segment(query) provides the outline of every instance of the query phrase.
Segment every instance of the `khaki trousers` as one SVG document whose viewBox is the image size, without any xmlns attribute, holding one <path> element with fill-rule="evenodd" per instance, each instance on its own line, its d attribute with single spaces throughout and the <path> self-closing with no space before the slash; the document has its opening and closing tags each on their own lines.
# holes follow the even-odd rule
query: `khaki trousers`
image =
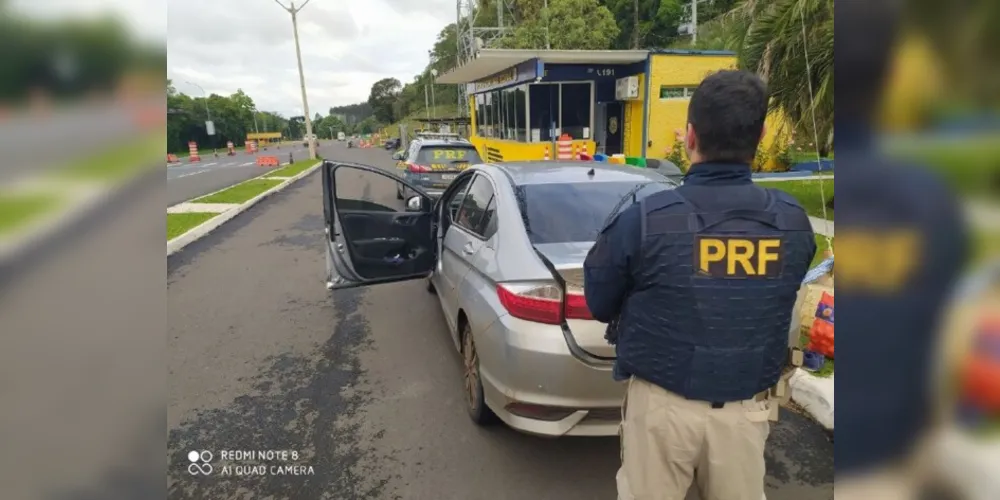
<svg viewBox="0 0 1000 500">
<path fill-rule="evenodd" d="M 620 430 L 622 465 L 616 477 L 619 500 L 684 500 L 693 481 L 698 487 L 702 500 L 761 500 L 764 496 L 764 479 L 765 473 L 764 450 L 769 431 L 770 404 L 777 402 L 756 399 L 727 403 L 723 408 L 712 408 L 708 402 L 690 400 L 634 376 L 629 382 L 623 406 L 623 417 Z"/>
</svg>

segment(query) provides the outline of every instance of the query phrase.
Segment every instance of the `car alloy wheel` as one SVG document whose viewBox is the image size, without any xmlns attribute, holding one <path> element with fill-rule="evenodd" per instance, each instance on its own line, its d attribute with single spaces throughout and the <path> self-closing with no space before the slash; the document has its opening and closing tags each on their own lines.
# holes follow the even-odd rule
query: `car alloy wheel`
<svg viewBox="0 0 1000 500">
<path fill-rule="evenodd" d="M 462 351 L 464 364 L 463 371 L 465 386 L 465 397 L 469 414 L 475 423 L 479 425 L 485 425 L 495 421 L 496 417 L 486 404 L 480 374 L 478 356 L 470 326 L 466 323 L 463 327 L 463 347 Z"/>
</svg>

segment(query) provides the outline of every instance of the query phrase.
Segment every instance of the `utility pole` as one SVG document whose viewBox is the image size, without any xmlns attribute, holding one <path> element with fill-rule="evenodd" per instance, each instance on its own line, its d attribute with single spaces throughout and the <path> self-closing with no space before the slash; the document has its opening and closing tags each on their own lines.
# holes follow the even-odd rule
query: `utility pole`
<svg viewBox="0 0 1000 500">
<path fill-rule="evenodd" d="M 431 116 L 430 115 L 430 110 L 428 94 L 428 85 L 425 83 L 424 87 L 425 91 L 425 113 L 428 120 L 430 120 Z"/>
<path fill-rule="evenodd" d="M 692 0 L 691 4 L 691 8 L 692 12 L 691 19 L 692 45 L 698 44 L 697 43 L 698 17 L 698 0 Z"/>
<path fill-rule="evenodd" d="M 634 0 L 633 5 L 633 46 L 632 48 L 636 50 L 640 48 L 640 38 L 639 15 L 639 0 Z"/>
<path fill-rule="evenodd" d="M 293 1 L 290 1 L 290 7 L 286 7 L 278 0 L 274 1 L 285 10 L 290 13 L 292 21 L 297 61 L 299 73 L 305 123 L 306 127 L 306 136 L 308 144 L 310 159 L 316 159 L 316 154 L 315 141 L 312 140 L 312 122 L 310 116 L 308 105 L 301 54 L 299 38 L 297 27 L 297 14 L 308 4 L 310 0 L 305 0 L 301 6 L 296 8 Z"/>
<path fill-rule="evenodd" d="M 432 77 L 430 81 L 431 94 L 432 114 L 432 118 L 436 118 L 436 101 L 434 93 L 434 80 L 438 74 L 438 71 L 435 69 L 431 69 L 430 72 Z"/>
<path fill-rule="evenodd" d="M 549 23 L 550 15 L 548 9 L 548 1 L 544 0 L 543 4 L 543 8 L 546 14 L 545 23 L 546 23 L 545 30 L 545 36 L 546 50 L 551 50 L 551 46 L 549 32 Z"/>
</svg>

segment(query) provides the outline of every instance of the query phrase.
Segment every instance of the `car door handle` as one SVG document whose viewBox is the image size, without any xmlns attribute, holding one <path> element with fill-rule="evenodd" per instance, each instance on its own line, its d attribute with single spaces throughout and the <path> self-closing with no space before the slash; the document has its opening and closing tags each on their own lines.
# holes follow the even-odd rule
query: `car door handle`
<svg viewBox="0 0 1000 500">
<path fill-rule="evenodd" d="M 471 255 L 475 253 L 475 249 L 472 243 L 468 241 L 463 247 L 463 253 L 467 255 Z"/>
</svg>

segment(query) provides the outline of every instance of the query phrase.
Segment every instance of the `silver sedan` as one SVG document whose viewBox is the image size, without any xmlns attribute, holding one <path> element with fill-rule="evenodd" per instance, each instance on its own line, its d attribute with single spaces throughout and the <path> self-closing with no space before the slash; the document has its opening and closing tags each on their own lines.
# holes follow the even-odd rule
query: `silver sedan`
<svg viewBox="0 0 1000 500">
<path fill-rule="evenodd" d="M 411 184 L 405 187 L 419 194 L 402 202 L 394 199 L 395 183 L 407 184 L 392 172 L 369 166 L 327 162 L 324 166 L 325 213 L 329 237 L 327 241 L 328 288 L 335 289 L 428 278 L 428 291 L 437 294 L 454 343 L 464 359 L 465 397 L 468 414 L 479 425 L 501 420 L 514 429 L 533 434 L 551 436 L 573 435 L 606 436 L 616 434 L 625 387 L 610 375 L 615 353 L 604 337 L 606 326 L 592 319 L 583 294 L 582 264 L 597 235 L 612 215 L 631 203 L 656 191 L 675 188 L 676 182 L 652 170 L 589 162 L 531 162 L 476 165 L 459 175 L 436 203 Z M 364 186 L 390 182 L 393 190 L 384 198 L 376 197 L 368 187 L 356 193 L 342 187 L 358 177 L 365 177 Z"/>
</svg>

